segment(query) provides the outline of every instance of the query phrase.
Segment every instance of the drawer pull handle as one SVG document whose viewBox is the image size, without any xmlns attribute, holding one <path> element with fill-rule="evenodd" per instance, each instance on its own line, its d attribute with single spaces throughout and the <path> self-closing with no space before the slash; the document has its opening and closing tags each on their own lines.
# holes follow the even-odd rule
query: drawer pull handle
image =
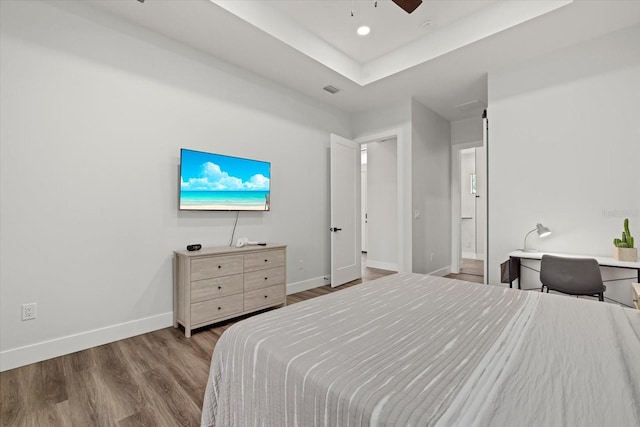
<svg viewBox="0 0 640 427">
<path fill-rule="evenodd" d="M 218 307 L 218 310 L 221 310 L 221 307 Z"/>
<path fill-rule="evenodd" d="M 219 270 L 221 267 L 221 265 L 219 265 L 218 268 Z"/>
<path fill-rule="evenodd" d="M 218 286 L 218 289 L 220 290 L 223 288 L 220 286 Z"/>
<path fill-rule="evenodd" d="M 266 278 L 265 276 L 264 280 L 268 280 L 267 276 Z"/>
<path fill-rule="evenodd" d="M 264 298 L 268 298 L 267 294 L 266 296 L 265 294 Z"/>
<path fill-rule="evenodd" d="M 268 262 L 268 259 L 265 259 L 264 262 Z"/>
</svg>

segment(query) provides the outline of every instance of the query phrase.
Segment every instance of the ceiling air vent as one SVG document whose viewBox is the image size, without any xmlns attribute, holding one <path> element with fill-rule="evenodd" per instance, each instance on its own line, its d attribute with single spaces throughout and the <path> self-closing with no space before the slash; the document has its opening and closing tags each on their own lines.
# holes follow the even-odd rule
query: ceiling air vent
<svg viewBox="0 0 640 427">
<path fill-rule="evenodd" d="M 469 102 L 457 105 L 455 107 L 461 111 L 464 112 L 470 111 L 478 109 L 486 108 L 486 106 L 482 101 L 478 100 L 474 100 Z"/>
<path fill-rule="evenodd" d="M 340 89 L 330 85 L 328 85 L 323 88 L 323 89 L 328 92 L 332 94 L 336 94 L 336 93 L 340 92 Z"/>
</svg>

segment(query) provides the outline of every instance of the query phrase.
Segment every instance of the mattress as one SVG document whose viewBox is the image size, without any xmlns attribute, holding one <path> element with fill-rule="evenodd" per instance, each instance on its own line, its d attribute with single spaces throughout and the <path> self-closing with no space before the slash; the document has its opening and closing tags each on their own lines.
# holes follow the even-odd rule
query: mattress
<svg viewBox="0 0 640 427">
<path fill-rule="evenodd" d="M 224 331 L 214 350 L 202 413 L 202 426 L 333 426 L 528 425 L 599 425 L 640 426 L 640 311 L 589 300 L 483 285 L 433 276 L 410 273 L 389 276 L 243 320 Z"/>
</svg>

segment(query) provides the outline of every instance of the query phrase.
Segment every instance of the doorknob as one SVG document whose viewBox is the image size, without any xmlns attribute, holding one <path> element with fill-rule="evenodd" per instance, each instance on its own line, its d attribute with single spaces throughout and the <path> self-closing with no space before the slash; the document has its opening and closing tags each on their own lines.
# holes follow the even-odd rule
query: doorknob
<svg viewBox="0 0 640 427">
<path fill-rule="evenodd" d="M 333 227 L 331 227 L 330 230 L 331 232 L 335 232 L 343 230 L 341 228 Z"/>
</svg>

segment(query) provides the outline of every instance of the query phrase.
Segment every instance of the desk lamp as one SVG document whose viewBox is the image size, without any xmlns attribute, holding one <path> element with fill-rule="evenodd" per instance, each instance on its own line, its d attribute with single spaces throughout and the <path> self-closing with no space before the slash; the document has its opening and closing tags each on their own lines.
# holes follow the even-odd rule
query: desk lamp
<svg viewBox="0 0 640 427">
<path fill-rule="evenodd" d="M 524 242 L 524 246 L 522 250 L 524 252 L 537 252 L 537 250 L 533 249 L 527 249 L 526 246 L 527 237 L 533 232 L 536 231 L 539 237 L 545 237 L 551 234 L 551 231 L 546 227 L 539 223 L 538 223 L 534 229 L 530 231 L 525 235 Z"/>
</svg>

